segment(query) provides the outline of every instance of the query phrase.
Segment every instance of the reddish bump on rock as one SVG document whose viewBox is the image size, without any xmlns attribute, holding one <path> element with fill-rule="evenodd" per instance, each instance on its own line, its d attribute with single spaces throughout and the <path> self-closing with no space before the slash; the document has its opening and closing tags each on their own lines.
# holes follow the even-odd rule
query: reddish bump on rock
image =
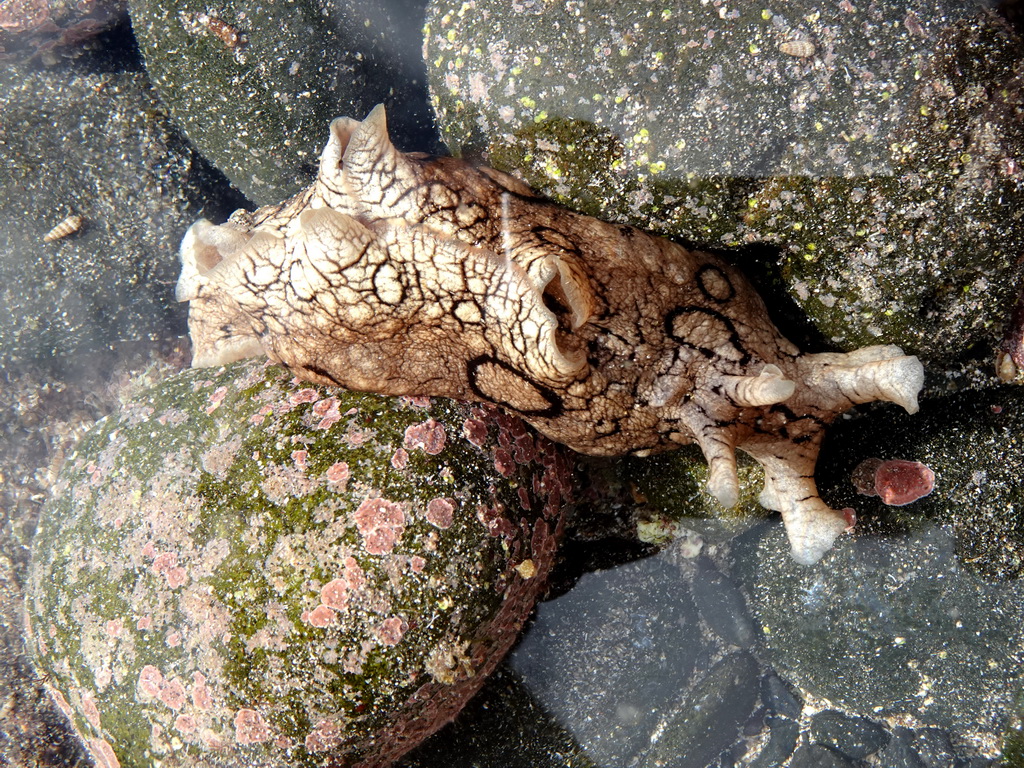
<svg viewBox="0 0 1024 768">
<path fill-rule="evenodd" d="M 933 471 L 921 462 L 902 460 L 890 460 L 883 462 L 875 471 L 875 490 L 886 505 L 899 506 L 908 504 L 930 494 L 934 488 L 935 475 Z"/>
<path fill-rule="evenodd" d="M 872 457 L 864 460 L 852 472 L 851 479 L 858 493 L 869 496 L 879 496 L 883 503 L 892 506 L 903 506 L 930 494 L 934 488 L 935 475 L 933 471 L 921 462 L 897 459 L 885 460 Z"/>
</svg>

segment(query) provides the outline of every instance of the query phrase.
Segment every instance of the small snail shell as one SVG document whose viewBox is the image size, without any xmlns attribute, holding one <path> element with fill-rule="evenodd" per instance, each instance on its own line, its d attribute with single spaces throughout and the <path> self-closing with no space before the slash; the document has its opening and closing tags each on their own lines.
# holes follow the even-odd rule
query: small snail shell
<svg viewBox="0 0 1024 768">
<path fill-rule="evenodd" d="M 809 40 L 802 39 L 790 40 L 782 42 L 779 46 L 779 50 L 788 55 L 800 58 L 807 58 L 813 56 L 816 51 L 816 47 L 814 43 Z"/>
<path fill-rule="evenodd" d="M 84 222 L 84 218 L 77 214 L 72 214 L 52 228 L 43 238 L 43 242 L 51 242 L 66 238 L 78 232 L 83 228 Z"/>
</svg>

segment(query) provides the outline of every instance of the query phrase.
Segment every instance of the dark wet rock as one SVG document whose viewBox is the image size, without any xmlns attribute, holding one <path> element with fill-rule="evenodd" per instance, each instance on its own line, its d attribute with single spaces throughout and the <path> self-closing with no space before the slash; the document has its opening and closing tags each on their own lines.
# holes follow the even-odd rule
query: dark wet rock
<svg viewBox="0 0 1024 768">
<path fill-rule="evenodd" d="M 948 733 L 940 728 L 924 728 L 916 730 L 914 744 L 915 749 L 927 768 L 961 768 L 966 762 L 958 757 Z"/>
<path fill-rule="evenodd" d="M 421 51 L 422 0 L 406 3 L 395 0 L 302 0 L 285 4 L 270 2 L 229 2 L 218 4 L 215 11 L 201 0 L 166 2 L 162 0 L 131 0 L 131 19 L 155 87 L 191 140 L 256 205 L 275 203 L 309 185 L 332 118 L 345 116 L 361 119 L 378 103 L 386 103 L 391 136 L 402 149 L 431 149 L 433 137 Z"/>
<path fill-rule="evenodd" d="M 770 712 L 782 716 L 793 719 L 798 718 L 803 708 L 803 704 L 789 685 L 772 671 L 763 677 L 761 683 L 761 693 L 763 702 Z"/>
<path fill-rule="evenodd" d="M 749 768 L 774 768 L 783 764 L 792 755 L 800 733 L 800 724 L 786 717 L 769 717 L 767 723 L 769 730 L 769 739 L 763 750 L 748 764 Z"/>
<path fill-rule="evenodd" d="M 856 764 L 852 761 L 825 746 L 814 744 L 809 744 L 800 747 L 794 755 L 788 768 L 855 768 Z"/>
<path fill-rule="evenodd" d="M 823 710 L 812 717 L 810 727 L 810 737 L 812 741 L 829 747 L 853 759 L 861 759 L 875 753 L 888 743 L 890 736 L 882 726 L 863 717 L 850 716 L 835 710 Z"/>
<path fill-rule="evenodd" d="M 505 663 L 488 680 L 455 721 L 440 731 L 400 761 L 397 768 L 598 768 L 568 731 L 537 702 L 518 675 Z"/>
<path fill-rule="evenodd" d="M 907 715 L 958 734 L 976 730 L 997 734 L 1020 686 L 1022 670 L 1015 660 L 1024 652 L 1024 586 L 1019 582 L 989 583 L 958 564 L 951 534 L 945 527 L 926 527 L 895 539 L 879 535 L 844 538 L 815 566 L 803 567 L 793 563 L 782 549 L 782 525 L 765 526 L 763 534 L 737 541 L 733 576 L 744 584 L 757 625 L 762 628 L 767 661 L 788 680 L 852 713 L 880 718 Z"/>
<path fill-rule="evenodd" d="M 951 525 L 956 539 L 956 552 L 962 564 L 988 578 L 1016 579 L 1024 570 L 1024 454 L 1019 449 L 1019 437 L 1024 427 L 1024 390 L 1012 385 L 923 401 L 920 413 L 910 417 L 891 409 L 884 420 L 874 417 L 836 423 L 828 436 L 817 473 L 819 488 L 835 508 L 849 506 L 856 509 L 862 530 L 890 532 L 917 527 L 927 520 Z M 900 459 L 921 462 L 935 473 L 935 487 L 931 494 L 904 507 L 887 507 L 879 498 L 859 495 L 852 480 L 856 467 L 867 458 Z"/>
<path fill-rule="evenodd" d="M 929 768 L 914 749 L 915 734 L 911 729 L 904 727 L 898 727 L 892 732 L 890 741 L 878 751 L 877 758 L 880 763 L 888 768 Z"/>
<path fill-rule="evenodd" d="M 472 5 L 437 0 L 428 7 L 426 49 L 431 85 L 444 137 L 455 153 L 487 153 L 493 166 L 517 173 L 541 192 L 586 213 L 628 222 L 705 246 L 729 247 L 758 241 L 781 248 L 784 285 L 829 340 L 847 349 L 887 340 L 934 359 L 954 359 L 976 344 L 994 345 L 1020 286 L 1024 223 L 1015 213 L 1024 205 L 1024 127 L 1020 39 L 1003 20 L 971 3 L 853 4 L 789 3 L 771 10 L 758 3 L 722 5 L 675 0 L 648 11 L 613 1 L 576 6 L 525 1 L 513 15 L 497 0 L 480 0 Z"/>
<path fill-rule="evenodd" d="M 222 216 L 239 203 L 222 179 L 204 164 L 174 127 L 141 71 L 100 72 L 81 62 L 66 69 L 38 70 L 0 61 L 0 279 L 0 362 L 34 361 L 66 366 L 68 357 L 87 355 L 119 341 L 178 335 L 184 330 L 185 309 L 174 301 L 173 288 L 179 269 L 176 249 L 185 230 L 199 215 Z M 78 229 L 62 239 L 43 242 L 49 230 L 74 215 L 82 218 Z"/>
<path fill-rule="evenodd" d="M 695 574 L 691 586 L 694 602 L 700 616 L 717 635 L 726 642 L 741 648 L 749 649 L 755 643 L 755 633 L 744 598 L 735 584 L 730 578 L 712 566 L 699 568 Z"/>
<path fill-rule="evenodd" d="M 127 18 L 127 0 L 18 0 L 0 3 L 0 60 L 23 60 L 38 56 L 42 57 L 62 48 L 78 44 L 95 36 Z"/>
<path fill-rule="evenodd" d="M 740 728 L 749 719 L 755 708 L 758 664 L 749 653 L 742 651 L 727 656 L 714 665 L 705 676 L 696 682 L 683 701 L 664 717 L 664 721 L 646 757 L 647 764 L 675 768 L 704 768 L 721 752 L 727 748 L 737 739 Z"/>
<path fill-rule="evenodd" d="M 575 737 L 595 762 L 604 765 L 627 765 L 649 742 L 659 715 L 675 703 L 686 686 L 704 645 L 688 586 L 679 571 L 660 557 L 653 557 L 614 568 L 582 576 L 571 591 L 538 607 L 536 618 L 508 661 L 540 704 Z"/>
<path fill-rule="evenodd" d="M 503 467 L 507 482 L 495 468 L 495 440 L 522 424 L 494 410 L 437 400 L 431 404 L 304 386 L 282 370 L 255 360 L 218 370 L 190 370 L 136 397 L 115 416 L 103 420 L 86 436 L 62 473 L 35 540 L 27 605 L 38 663 L 62 706 L 98 761 L 116 754 L 123 766 L 251 765 L 258 766 L 322 765 L 343 756 L 369 766 L 386 765 L 451 718 L 497 664 L 530 612 L 553 561 L 561 512 L 558 503 L 570 480 L 567 462 L 551 444 L 538 438 L 527 462 Z"/>
</svg>

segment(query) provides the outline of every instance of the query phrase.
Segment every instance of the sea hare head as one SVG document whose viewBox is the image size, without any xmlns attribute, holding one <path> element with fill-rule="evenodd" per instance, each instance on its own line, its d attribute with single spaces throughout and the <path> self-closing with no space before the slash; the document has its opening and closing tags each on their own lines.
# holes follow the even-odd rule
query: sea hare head
<svg viewBox="0 0 1024 768">
<path fill-rule="evenodd" d="M 391 394 L 424 394 L 492 402 L 524 417 L 544 434 L 583 453 L 598 455 L 645 454 L 696 441 L 710 463 L 709 491 L 727 506 L 737 502 L 736 447 L 754 456 L 766 468 L 762 504 L 783 514 L 796 560 L 814 563 L 852 523 L 852 511 L 833 511 L 819 499 L 812 475 L 824 427 L 855 403 L 892 400 L 913 413 L 924 376 L 920 361 L 891 346 L 870 347 L 847 354 L 802 355 L 771 323 L 760 298 L 739 271 L 714 255 L 692 251 L 635 229 L 576 214 L 537 197 L 519 181 L 495 170 L 455 160 L 399 153 L 389 140 L 382 106 L 361 122 L 346 118 L 334 121 L 315 184 L 292 199 L 221 226 L 198 222 L 183 241 L 179 299 L 191 301 L 190 322 L 196 365 L 211 365 L 261 351 L 310 380 Z"/>
</svg>

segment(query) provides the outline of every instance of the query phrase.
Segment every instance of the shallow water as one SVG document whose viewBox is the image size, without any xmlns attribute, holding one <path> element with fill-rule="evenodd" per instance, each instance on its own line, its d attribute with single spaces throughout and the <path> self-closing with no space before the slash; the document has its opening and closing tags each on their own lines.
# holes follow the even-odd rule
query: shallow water
<svg viewBox="0 0 1024 768">
<path fill-rule="evenodd" d="M 753 501 L 721 521 L 702 490 L 701 467 L 660 459 L 585 463 L 585 491 L 564 544 L 562 564 L 519 645 L 458 719 L 400 762 L 407 766 L 945 766 L 1024 765 L 1021 729 L 1024 646 L 1024 502 L 1020 483 L 1024 396 L 995 377 L 994 362 L 1021 352 L 1012 312 L 1021 273 L 994 260 L 959 284 L 963 261 L 925 263 L 925 249 L 1024 240 L 1020 215 L 1022 78 L 1019 37 L 985 73 L 971 71 L 971 9 L 948 12 L 967 19 L 965 32 L 947 39 L 923 2 L 866 10 L 864 51 L 848 52 L 821 30 L 812 2 L 784 29 L 783 10 L 755 9 L 774 30 L 810 30 L 816 45 L 784 46 L 771 68 L 783 85 L 804 82 L 770 115 L 752 101 L 743 117 L 728 62 L 712 61 L 687 105 L 705 133 L 664 117 L 664 29 L 645 40 L 642 18 L 677 19 L 683 3 L 637 7 L 624 23 L 575 3 L 564 4 L 578 39 L 590 41 L 590 21 L 620 42 L 560 71 L 589 94 L 558 115 L 550 105 L 571 98 L 550 85 L 557 46 L 537 30 L 536 78 L 506 74 L 535 60 L 500 27 L 525 29 L 554 5 L 511 3 L 486 57 L 506 92 L 501 98 L 471 60 L 422 72 L 407 63 L 418 58 L 420 6 L 385 6 L 378 16 L 401 28 L 401 62 L 364 73 L 380 91 L 397 75 L 414 84 L 403 98 L 403 148 L 437 151 L 441 136 L 469 151 L 485 148 L 558 200 L 707 246 L 746 246 L 736 257 L 770 298 L 779 326 L 810 349 L 847 348 L 869 341 L 909 345 L 927 361 L 926 405 L 916 418 L 877 408 L 836 424 L 819 468 L 819 483 L 831 505 L 855 507 L 859 527 L 813 567 L 792 562 L 779 519 L 758 517 Z M 202 215 L 220 221 L 236 206 L 252 207 L 215 167 L 258 204 L 277 201 L 307 173 L 324 134 L 297 118 L 295 146 L 277 148 L 290 162 L 278 176 L 237 162 L 264 149 L 243 135 L 222 147 L 197 125 L 213 118 L 180 100 L 168 111 L 148 85 L 158 68 L 152 48 L 141 61 L 127 26 L 82 44 L 5 62 L 0 123 L 0 248 L 4 288 L 0 542 L 0 761 L 13 765 L 85 766 L 87 758 L 23 651 L 21 604 L 33 531 L 61 463 L 85 430 L 144 383 L 156 383 L 187 363 L 183 307 L 173 302 L 177 244 L 187 224 Z M 818 143 L 805 105 L 831 99 L 852 81 L 889 103 L 861 56 L 895 60 L 931 46 L 948 56 L 948 67 L 982 79 L 950 96 L 952 129 L 926 161 L 886 140 L 913 117 L 895 107 L 878 113 L 882 133 L 868 145 Z M 874 456 L 921 460 L 937 474 L 933 495 L 898 509 L 857 493 L 849 477 L 860 460 Z M 541 131 L 552 117 L 594 122 L 624 144 L 610 177 L 583 162 L 605 152 L 605 145 L 559 134 L 502 134 L 504 122 L 518 126 L 523 108 Z M 817 242 L 851 259 L 816 262 L 791 214 L 841 220 L 836 232 L 821 230 Z M 248 45 L 194 56 L 224 56 L 273 80 L 276 75 L 261 64 L 260 30 L 247 29 Z M 727 193 L 749 197 L 750 216 L 722 225 L 715 207 Z M 448 17 L 431 7 L 434 36 L 449 43 L 470 32 Z M 841 217 L 864 200 L 877 214 L 866 234 Z M 82 228 L 46 245 L 41 237 L 73 213 L 83 215 Z M 440 135 L 431 128 L 425 93 L 428 76 L 443 116 Z M 191 10 L 195 37 L 211 44 L 224 37 Z M 651 55 L 650 71 L 615 67 L 637 48 Z M 914 194 L 934 183 L 948 205 L 936 212 Z M 888 14 L 900 20 L 891 52 L 877 41 Z M 727 24 L 746 7 L 714 2 L 715 16 Z M 475 109 L 475 135 L 453 104 L 460 99 Z M 653 177 L 687 184 L 692 194 L 648 183 Z M 362 102 L 339 107 L 334 92 L 318 98 L 361 117 Z M 925 300 L 909 295 L 930 274 L 935 280 Z M 761 481 L 752 469 L 743 490 L 751 500 Z M 862 127 L 875 119 L 868 108 L 849 118 Z M 895 157 L 915 162 L 911 186 Z M 858 311 L 840 312 L 852 284 Z M 886 310 L 865 317 L 870 301 L 891 301 Z M 841 201 L 823 212 L 813 204 L 832 195 Z M 757 214 L 762 209 L 780 217 L 768 226 Z M 972 120 L 956 123 L 960 101 Z M 878 288 L 893 277 L 895 298 Z M 433 42 L 437 62 L 452 53 Z M 629 79 L 616 102 L 615 78 Z"/>
</svg>

